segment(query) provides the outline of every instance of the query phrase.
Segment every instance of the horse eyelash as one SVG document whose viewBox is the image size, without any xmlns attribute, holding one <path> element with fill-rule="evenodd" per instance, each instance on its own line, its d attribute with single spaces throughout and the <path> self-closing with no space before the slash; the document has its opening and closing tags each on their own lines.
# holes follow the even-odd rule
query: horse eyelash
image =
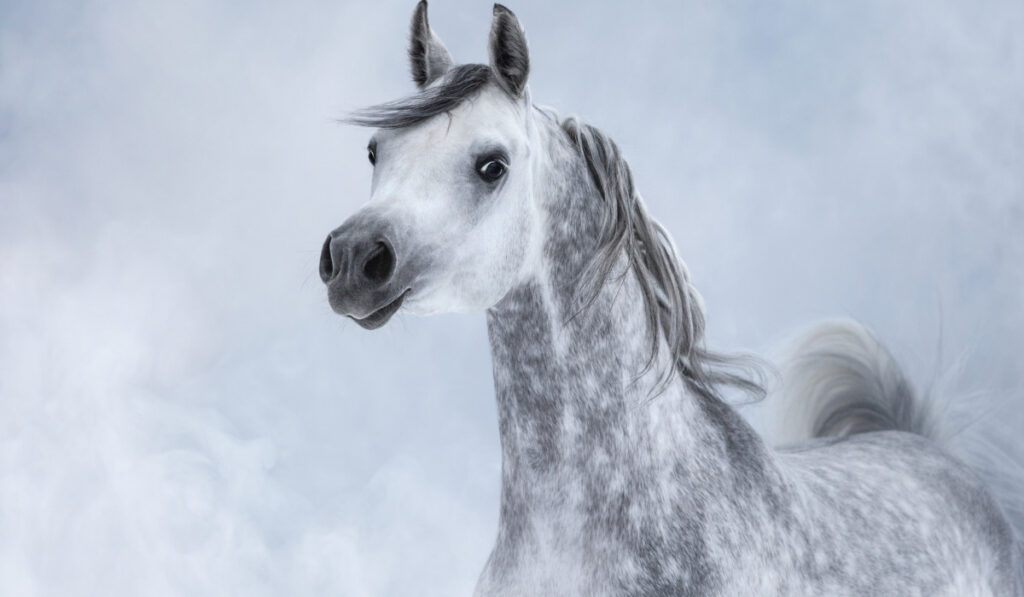
<svg viewBox="0 0 1024 597">
<path fill-rule="evenodd" d="M 499 150 L 491 151 L 479 155 L 475 162 L 475 168 L 478 169 L 490 161 L 499 161 L 507 167 L 509 166 L 509 159 L 506 152 Z"/>
</svg>

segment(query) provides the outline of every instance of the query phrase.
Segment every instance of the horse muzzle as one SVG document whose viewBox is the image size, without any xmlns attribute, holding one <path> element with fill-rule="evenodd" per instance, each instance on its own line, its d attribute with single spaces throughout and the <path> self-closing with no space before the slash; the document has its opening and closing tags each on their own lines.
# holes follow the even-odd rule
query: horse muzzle
<svg viewBox="0 0 1024 597">
<path fill-rule="evenodd" d="M 378 218 L 368 214 L 356 214 L 328 236 L 321 252 L 319 270 L 321 278 L 327 287 L 329 303 L 335 312 L 350 317 L 365 329 L 374 329 L 382 326 L 397 312 L 410 289 L 397 283 L 398 259 L 388 226 Z"/>
</svg>

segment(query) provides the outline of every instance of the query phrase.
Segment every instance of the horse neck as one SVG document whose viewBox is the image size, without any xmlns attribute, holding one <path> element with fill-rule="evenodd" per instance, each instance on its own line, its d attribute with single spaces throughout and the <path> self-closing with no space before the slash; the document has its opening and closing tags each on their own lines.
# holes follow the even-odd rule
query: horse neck
<svg viewBox="0 0 1024 597">
<path fill-rule="evenodd" d="M 595 249 L 601 220 L 598 210 L 602 201 L 576 152 L 557 131 L 549 131 L 548 144 L 552 159 L 546 172 L 534 172 L 548 228 L 540 268 L 488 312 L 503 458 L 502 540 L 509 541 L 538 524 L 522 524 L 522 516 L 564 516 L 575 511 L 586 525 L 620 516 L 623 504 L 643 505 L 645 516 L 667 515 L 685 501 L 688 516 L 702 517 L 701 508 L 721 493 L 736 497 L 738 482 L 748 486 L 751 474 L 764 475 L 771 464 L 761 441 L 736 413 L 718 400 L 693 393 L 678 375 L 657 397 L 650 394 L 668 363 L 664 344 L 653 367 L 645 368 L 649 356 L 648 331 L 641 292 L 632 268 L 623 276 L 614 275 L 626 269 L 625 255 L 620 255 L 618 266 L 586 309 L 577 309 L 576 280 Z"/>
</svg>

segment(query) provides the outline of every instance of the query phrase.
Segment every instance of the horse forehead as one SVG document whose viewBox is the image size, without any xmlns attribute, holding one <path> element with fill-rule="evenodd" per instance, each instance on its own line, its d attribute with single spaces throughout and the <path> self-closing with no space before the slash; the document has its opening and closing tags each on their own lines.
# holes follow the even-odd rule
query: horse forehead
<svg viewBox="0 0 1024 597">
<path fill-rule="evenodd" d="M 516 105 L 504 92 L 495 86 L 487 86 L 477 97 L 471 98 L 456 108 L 452 114 L 452 126 L 458 128 L 462 132 L 471 133 L 475 131 L 486 132 L 508 136 L 514 136 L 522 132 L 524 128 L 521 114 Z"/>
<path fill-rule="evenodd" d="M 510 145 L 509 150 L 515 150 L 523 135 L 524 127 L 521 116 L 511 101 L 499 89 L 485 88 L 478 96 L 468 99 L 448 113 L 440 114 L 416 127 L 393 132 L 394 142 L 405 150 L 416 152 L 420 156 L 442 156 L 449 153 L 462 151 L 478 142 L 500 142 Z"/>
</svg>

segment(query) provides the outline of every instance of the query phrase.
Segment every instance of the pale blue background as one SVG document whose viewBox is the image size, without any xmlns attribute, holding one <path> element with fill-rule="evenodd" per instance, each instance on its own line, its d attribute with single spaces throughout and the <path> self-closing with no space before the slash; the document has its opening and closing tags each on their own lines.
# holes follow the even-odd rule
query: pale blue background
<svg viewBox="0 0 1024 597">
<path fill-rule="evenodd" d="M 0 593 L 7 595 L 468 595 L 496 529 L 500 462 L 484 317 L 480 314 L 421 319 L 402 314 L 376 334 L 331 314 L 315 269 L 322 238 L 367 199 L 370 171 L 363 148 L 370 132 L 334 123 L 346 110 L 409 93 L 404 37 L 413 2 L 110 2 L 0 4 Z M 1024 431 L 1024 176 L 1024 2 L 760 2 L 613 3 L 524 1 L 511 3 L 529 33 L 533 99 L 603 127 L 625 148 L 651 212 L 670 229 L 706 300 L 712 346 L 769 351 L 798 326 L 825 316 L 852 315 L 875 327 L 922 387 L 934 384 L 975 401 L 1013 431 Z M 430 19 L 458 61 L 484 61 L 490 4 L 436 0 Z"/>
</svg>

